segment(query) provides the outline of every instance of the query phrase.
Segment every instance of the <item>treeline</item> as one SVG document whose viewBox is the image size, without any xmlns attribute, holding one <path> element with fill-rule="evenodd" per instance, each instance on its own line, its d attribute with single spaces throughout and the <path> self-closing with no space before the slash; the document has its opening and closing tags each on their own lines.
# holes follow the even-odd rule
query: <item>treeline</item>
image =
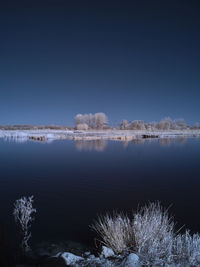
<svg viewBox="0 0 200 267">
<path fill-rule="evenodd" d="M 108 121 L 107 117 L 104 113 L 100 112 L 99 113 L 91 114 L 93 113 L 85 114 L 77 114 L 74 119 L 75 119 L 75 129 L 80 130 L 97 129 L 103 129 L 105 125 L 106 125 Z"/>
<path fill-rule="evenodd" d="M 73 127 L 71 126 L 66 126 L 50 125 L 0 125 L 0 130 L 73 130 Z"/>
<path fill-rule="evenodd" d="M 179 119 L 173 120 L 170 118 L 165 118 L 158 122 L 153 122 L 147 123 L 141 120 L 136 120 L 129 122 L 127 120 L 123 120 L 120 125 L 120 129 L 125 130 L 146 130 L 150 131 L 159 130 L 182 130 L 187 129 L 190 127 L 185 123 L 184 119 Z"/>
<path fill-rule="evenodd" d="M 86 114 L 77 114 L 74 118 L 75 123 L 75 127 L 73 126 L 46 125 L 0 125 L 0 130 L 74 130 L 74 129 L 78 130 L 101 129 L 110 129 L 133 130 L 145 130 L 149 131 L 164 130 L 186 130 L 184 129 L 199 130 L 200 126 L 199 122 L 194 125 L 187 125 L 184 119 L 177 119 L 173 120 L 168 117 L 163 119 L 159 122 L 145 122 L 142 120 L 133 120 L 135 121 L 122 120 L 119 126 L 115 127 L 108 125 L 108 118 L 106 114 L 102 112 L 99 112 L 94 114 L 90 113 Z"/>
</svg>

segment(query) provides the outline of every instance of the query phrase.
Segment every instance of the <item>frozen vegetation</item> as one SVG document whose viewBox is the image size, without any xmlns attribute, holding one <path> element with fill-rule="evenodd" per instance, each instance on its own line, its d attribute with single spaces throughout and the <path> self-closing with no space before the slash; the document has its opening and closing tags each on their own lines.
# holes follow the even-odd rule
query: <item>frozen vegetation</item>
<svg viewBox="0 0 200 267">
<path fill-rule="evenodd" d="M 198 233 L 191 235 L 188 230 L 184 234 L 175 232 L 175 225 L 173 219 L 168 215 L 168 211 L 162 208 L 159 203 L 150 203 L 150 204 L 140 209 L 129 218 L 127 215 L 121 214 L 106 215 L 98 218 L 98 219 L 92 227 L 101 237 L 101 243 L 107 247 L 112 249 L 116 255 L 130 255 L 130 253 L 135 253 L 139 258 L 139 262 L 140 266 L 200 266 L 200 236 Z"/>
<path fill-rule="evenodd" d="M 14 210 L 13 214 L 15 219 L 15 221 L 18 227 L 20 232 L 21 242 L 20 246 L 24 252 L 28 251 L 30 248 L 28 243 L 30 238 L 31 238 L 31 233 L 30 231 L 31 223 L 34 219 L 32 214 L 36 212 L 36 209 L 33 208 L 33 196 L 29 197 L 23 197 L 17 200 L 16 201 L 14 205 Z"/>
<path fill-rule="evenodd" d="M 165 138 L 188 137 L 200 137 L 200 129 L 196 129 L 190 130 L 192 129 L 178 130 L 157 130 L 153 131 L 143 130 L 129 130 L 107 129 L 97 130 L 91 129 L 93 130 L 0 130 L 0 138 L 4 138 L 8 140 L 15 140 L 21 142 L 29 140 L 42 141 L 50 142 L 54 140 L 68 139 L 71 140 L 111 140 L 130 141 L 145 138 L 158 138 L 162 139 Z"/>
<path fill-rule="evenodd" d="M 131 217 L 122 213 L 107 214 L 98 218 L 91 227 L 91 228 L 97 232 L 100 238 L 99 243 L 101 250 L 99 253 L 94 251 L 93 252 L 80 250 L 76 256 L 70 249 L 67 251 L 63 248 L 59 250 L 49 253 L 47 248 L 43 248 L 40 255 L 41 259 L 46 261 L 42 264 L 38 266 L 63 266 L 86 267 L 90 266 L 109 267 L 113 266 L 124 267 L 160 266 L 167 267 L 200 266 L 200 234 L 192 234 L 187 230 L 183 233 L 175 230 L 175 224 L 173 218 L 169 216 L 168 211 L 161 206 L 159 202 L 155 202 L 147 205 L 134 212 Z M 14 213 L 16 221 L 20 223 L 25 243 L 29 234 L 26 233 L 32 220 L 32 215 L 35 211 L 32 206 L 33 201 L 32 197 L 26 198 L 25 197 L 16 201 Z M 29 248 L 28 244 L 24 243 L 25 248 Z M 44 265 L 48 263 L 52 265 Z"/>
</svg>

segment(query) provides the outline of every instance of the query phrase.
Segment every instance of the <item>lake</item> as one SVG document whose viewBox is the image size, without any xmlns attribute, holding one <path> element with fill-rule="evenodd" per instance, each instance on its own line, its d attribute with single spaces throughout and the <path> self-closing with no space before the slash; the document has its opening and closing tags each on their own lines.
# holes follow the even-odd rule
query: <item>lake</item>
<svg viewBox="0 0 200 267">
<path fill-rule="evenodd" d="M 89 227 L 99 214 L 114 210 L 125 211 L 129 213 L 140 205 L 153 201 L 158 200 L 166 207 L 171 206 L 170 211 L 178 223 L 177 227 L 184 225 L 193 231 L 200 231 L 200 139 L 191 138 L 187 140 L 183 139 L 162 139 L 149 139 L 130 142 L 106 141 L 102 140 L 92 141 L 79 141 L 65 140 L 48 143 L 29 141 L 24 143 L 0 139 L 0 220 L 6 225 L 6 239 L 9 244 L 16 244 L 16 228 L 13 216 L 13 202 L 23 196 L 34 195 L 34 205 L 37 211 L 32 227 L 32 236 L 31 243 L 35 244 L 44 241 L 56 242 L 62 240 L 72 240 L 91 245 L 95 235 Z"/>
</svg>

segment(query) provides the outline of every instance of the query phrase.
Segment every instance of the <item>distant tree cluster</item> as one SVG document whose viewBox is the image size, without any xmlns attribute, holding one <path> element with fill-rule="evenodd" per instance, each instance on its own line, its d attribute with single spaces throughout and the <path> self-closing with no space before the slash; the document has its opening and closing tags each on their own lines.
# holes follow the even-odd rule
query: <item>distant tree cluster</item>
<svg viewBox="0 0 200 267">
<path fill-rule="evenodd" d="M 75 117 L 75 128 L 78 130 L 98 129 L 103 129 L 105 125 L 106 125 L 108 121 L 107 116 L 103 113 L 102 112 L 93 114 L 92 113 L 86 114 L 77 114 Z"/>
<path fill-rule="evenodd" d="M 190 129 L 196 130 L 200 129 L 200 125 L 197 121 L 197 123 L 194 124 L 196 125 L 190 126 Z"/>
<path fill-rule="evenodd" d="M 188 127 L 184 120 L 185 119 L 179 119 L 173 120 L 170 118 L 164 118 L 159 122 L 155 122 L 145 123 L 145 122 L 141 120 L 137 120 L 129 122 L 126 120 L 122 120 L 121 124 L 120 125 L 120 129 L 125 130 L 146 130 L 150 131 L 157 130 L 180 130 L 187 129 Z"/>
</svg>

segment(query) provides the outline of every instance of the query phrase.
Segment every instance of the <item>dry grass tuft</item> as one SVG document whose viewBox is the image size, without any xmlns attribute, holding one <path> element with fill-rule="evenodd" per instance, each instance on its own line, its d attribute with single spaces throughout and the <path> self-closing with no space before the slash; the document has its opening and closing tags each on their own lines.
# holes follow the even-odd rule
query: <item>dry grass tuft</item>
<svg viewBox="0 0 200 267">
<path fill-rule="evenodd" d="M 102 217 L 99 217 L 92 227 L 100 236 L 102 240 L 101 243 L 110 248 L 117 254 L 124 253 L 122 252 L 126 251 L 132 247 L 135 242 L 134 239 L 134 235 L 132 229 L 132 223 L 130 219 L 124 214 L 116 214 L 116 213 L 112 215 L 108 214 Z"/>
</svg>

